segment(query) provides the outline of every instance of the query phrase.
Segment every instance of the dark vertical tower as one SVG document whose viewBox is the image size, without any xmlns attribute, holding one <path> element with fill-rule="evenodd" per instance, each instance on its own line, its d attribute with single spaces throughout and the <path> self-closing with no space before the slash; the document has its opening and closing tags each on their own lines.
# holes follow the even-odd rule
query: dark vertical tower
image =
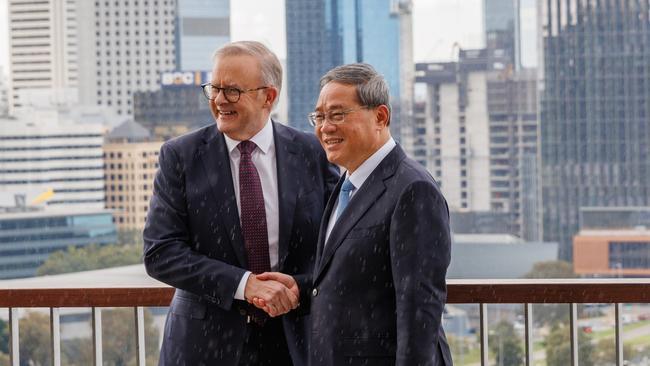
<svg viewBox="0 0 650 366">
<path fill-rule="evenodd" d="M 317 99 L 319 88 L 319 79 L 326 71 L 337 65 L 342 63 L 341 37 L 336 31 L 338 27 L 336 14 L 338 13 L 338 0 L 286 0 L 287 77 L 289 112 L 289 124 L 303 130 L 311 130 L 306 115 L 313 110 Z"/>
<path fill-rule="evenodd" d="M 578 231 L 580 206 L 646 206 L 650 204 L 650 172 L 648 160 L 650 153 L 650 26 L 649 18 L 650 2 L 646 0 L 545 0 L 540 20 L 543 44 L 543 81 L 541 91 L 541 144 L 543 219 L 544 240 L 560 242 L 560 258 L 572 260 L 572 237 Z"/>
<path fill-rule="evenodd" d="M 289 124 L 303 130 L 312 130 L 307 121 L 307 114 L 312 111 L 317 100 L 319 88 L 318 81 L 325 72 L 338 65 L 357 62 L 366 62 L 372 64 L 386 79 L 391 90 L 393 113 L 391 127 L 394 136 L 399 139 L 405 129 L 399 120 L 409 118 L 413 72 L 411 33 L 410 23 L 411 17 L 411 0 L 286 0 L 287 66 L 287 77 L 289 104 Z"/>
</svg>

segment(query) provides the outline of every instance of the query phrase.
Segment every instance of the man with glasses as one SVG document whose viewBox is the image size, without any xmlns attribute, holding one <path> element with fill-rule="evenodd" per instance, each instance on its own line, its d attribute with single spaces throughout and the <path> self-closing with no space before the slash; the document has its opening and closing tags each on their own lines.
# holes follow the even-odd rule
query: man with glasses
<svg viewBox="0 0 650 366">
<path fill-rule="evenodd" d="M 329 365 L 451 365 L 451 356 L 441 323 L 446 297 L 445 275 L 450 261 L 450 230 L 447 204 L 432 177 L 421 165 L 407 157 L 391 136 L 389 126 L 391 113 L 387 82 L 368 64 L 351 64 L 334 68 L 320 79 L 320 94 L 315 111 L 309 117 L 329 161 L 346 169 L 327 204 L 321 225 L 313 282 L 311 309 L 312 329 L 310 347 L 310 366 Z"/>
<path fill-rule="evenodd" d="M 154 191 L 144 233 L 144 262 L 149 275 L 176 288 L 168 314 L 159 365 L 305 365 L 307 356 L 306 343 L 312 272 L 319 224 L 326 201 L 338 178 L 337 170 L 328 161 L 316 137 L 273 122 L 269 117 L 281 89 L 282 71 L 277 57 L 259 42 L 233 42 L 215 51 L 211 82 L 201 86 L 216 123 L 165 143 L 160 151 L 160 168 L 154 181 Z M 253 299 L 263 310 L 254 306 Z"/>
</svg>

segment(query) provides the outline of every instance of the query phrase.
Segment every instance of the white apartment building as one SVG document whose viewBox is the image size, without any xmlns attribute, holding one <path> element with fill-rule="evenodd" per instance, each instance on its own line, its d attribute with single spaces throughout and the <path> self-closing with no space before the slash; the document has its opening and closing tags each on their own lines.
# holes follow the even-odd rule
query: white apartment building
<svg viewBox="0 0 650 366">
<path fill-rule="evenodd" d="M 76 0 L 10 0 L 8 4 L 10 73 L 9 112 L 20 107 L 20 91 L 27 89 L 56 89 L 76 87 L 78 78 L 78 61 Z"/>
<path fill-rule="evenodd" d="M 81 207 L 91 209 L 103 209 L 105 200 L 103 162 L 102 156 L 103 128 L 101 124 L 91 123 L 80 123 L 66 117 L 55 111 L 35 111 L 17 119 L 0 119 L 0 193 L 26 196 L 32 198 L 40 195 L 44 205 L 55 207 Z"/>
<path fill-rule="evenodd" d="M 137 1 L 121 0 L 78 1 L 77 14 L 79 18 L 79 45 L 80 53 L 79 80 L 80 102 L 85 105 L 99 105 L 113 107 L 118 114 L 131 116 L 133 112 L 132 92 L 137 91 L 154 91 L 160 88 L 160 72 L 175 70 L 175 39 L 174 24 L 176 0 L 141 0 Z"/>
<path fill-rule="evenodd" d="M 490 150 L 489 127 L 486 98 L 486 70 L 467 71 L 461 78 L 457 78 L 457 63 L 427 64 L 428 70 L 416 70 L 416 76 L 420 82 L 425 83 L 424 95 L 420 95 L 422 102 L 416 104 L 415 115 L 414 158 L 425 166 L 439 183 L 451 209 L 477 211 L 490 211 L 490 177 L 489 154 Z"/>
<path fill-rule="evenodd" d="M 512 220 L 510 233 L 531 241 L 539 240 L 539 193 L 537 181 L 537 155 L 538 135 L 535 70 L 496 69 L 483 50 L 462 51 L 459 62 L 421 64 L 416 65 L 416 76 L 418 91 L 418 101 L 415 105 L 415 140 L 414 157 L 429 170 L 439 183 L 451 209 L 463 211 L 510 213 Z"/>
<path fill-rule="evenodd" d="M 8 82 L 4 74 L 2 67 L 0 67 L 0 116 L 5 116 L 8 114 L 9 102 L 8 104 L 9 99 L 8 94 L 9 89 L 8 86 Z"/>
</svg>

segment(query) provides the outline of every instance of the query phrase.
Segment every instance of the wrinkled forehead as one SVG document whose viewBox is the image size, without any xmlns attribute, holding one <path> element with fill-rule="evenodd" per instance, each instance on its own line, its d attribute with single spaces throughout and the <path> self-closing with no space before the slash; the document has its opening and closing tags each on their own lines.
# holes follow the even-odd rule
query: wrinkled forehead
<svg viewBox="0 0 650 366">
<path fill-rule="evenodd" d="M 316 111 L 324 111 L 348 108 L 359 104 L 356 87 L 353 85 L 340 83 L 333 81 L 324 85 L 321 89 L 316 106 Z"/>
<path fill-rule="evenodd" d="M 259 60 L 252 56 L 245 54 L 237 54 L 235 55 L 223 55 L 215 57 L 213 66 L 211 84 L 219 86 L 240 86 L 253 87 L 261 82 L 261 73 Z"/>
</svg>

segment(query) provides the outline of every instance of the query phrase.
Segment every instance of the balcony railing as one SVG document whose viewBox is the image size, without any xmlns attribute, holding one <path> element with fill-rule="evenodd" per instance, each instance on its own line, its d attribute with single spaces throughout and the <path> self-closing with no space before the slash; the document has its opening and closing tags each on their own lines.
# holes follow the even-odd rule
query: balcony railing
<svg viewBox="0 0 650 366">
<path fill-rule="evenodd" d="M 566 304 L 569 308 L 569 324 L 571 344 L 571 365 L 579 365 L 578 338 L 578 304 L 593 303 L 613 304 L 615 311 L 615 327 L 616 365 L 623 365 L 623 336 L 622 305 L 630 303 L 650 303 L 650 280 L 640 279 L 566 280 L 448 280 L 448 304 L 478 304 L 480 317 L 480 365 L 488 365 L 488 333 L 487 304 L 522 304 L 524 308 L 524 331 L 525 365 L 533 366 L 533 346 L 531 334 L 533 329 L 532 304 Z M 92 336 L 94 365 L 102 365 L 102 348 L 101 309 L 105 307 L 133 307 L 136 334 L 137 366 L 145 365 L 144 338 L 144 307 L 168 306 L 173 295 L 174 289 L 156 284 L 149 286 L 138 284 L 133 286 L 115 287 L 21 288 L 0 288 L 0 308 L 9 308 L 10 350 L 10 365 L 19 366 L 19 339 L 18 308 L 50 308 L 50 320 L 52 365 L 61 365 L 60 309 L 70 307 L 88 307 L 92 309 Z"/>
</svg>

